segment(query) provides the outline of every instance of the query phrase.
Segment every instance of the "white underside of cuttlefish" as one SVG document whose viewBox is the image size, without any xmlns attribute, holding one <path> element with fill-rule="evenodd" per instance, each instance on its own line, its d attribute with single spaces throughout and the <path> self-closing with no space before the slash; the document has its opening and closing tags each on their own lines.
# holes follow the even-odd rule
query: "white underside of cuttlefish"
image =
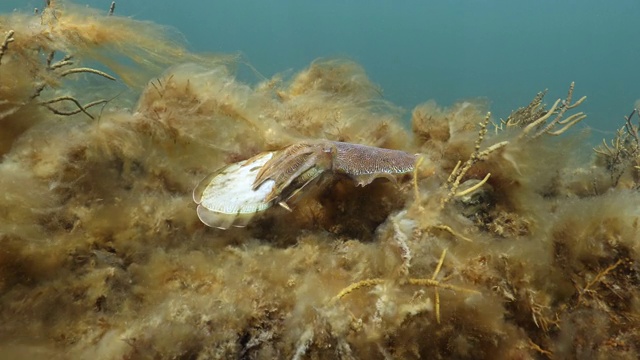
<svg viewBox="0 0 640 360">
<path fill-rule="evenodd" d="M 395 175 L 414 171 L 416 156 L 402 151 L 334 141 L 319 140 L 297 143 L 279 151 L 261 153 L 249 159 L 228 165 L 207 176 L 195 188 L 193 194 L 194 201 L 198 204 L 197 213 L 201 221 L 208 226 L 224 229 L 234 226 L 239 227 L 246 226 L 254 216 L 277 204 L 289 210 L 288 201 L 308 189 L 308 185 L 316 182 L 323 177 L 341 174 L 350 177 L 360 186 L 367 185 L 377 178 L 382 177 L 395 181 Z"/>
</svg>

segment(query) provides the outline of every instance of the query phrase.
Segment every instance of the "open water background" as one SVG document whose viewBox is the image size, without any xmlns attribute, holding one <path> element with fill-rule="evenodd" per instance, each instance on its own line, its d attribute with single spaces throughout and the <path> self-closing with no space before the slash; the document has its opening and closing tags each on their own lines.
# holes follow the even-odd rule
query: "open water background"
<svg viewBox="0 0 640 360">
<path fill-rule="evenodd" d="M 345 57 L 356 61 L 364 67 L 373 81 L 381 86 L 387 99 L 407 110 L 406 119 L 415 105 L 432 98 L 445 107 L 460 99 L 489 98 L 495 118 L 506 118 L 513 109 L 527 104 L 538 91 L 548 88 L 547 105 L 564 96 L 571 80 L 576 82 L 575 96 L 589 95 L 581 109 L 590 115 L 579 127 L 591 127 L 594 141 L 611 136 L 640 97 L 640 0 L 603 1 L 599 0 L 562 1 L 554 0 L 518 1 L 508 0 L 388 1 L 290 0 L 266 1 L 212 0 L 119 0 L 116 9 L 117 14 L 143 20 L 149 20 L 176 28 L 185 36 L 191 50 L 202 52 L 242 53 L 245 59 L 265 76 L 302 69 L 315 59 L 323 57 Z M 0 0 L 0 13 L 7 13 L 15 10 L 32 11 L 34 7 L 42 8 L 44 0 Z M 108 11 L 111 0 L 79 0 L 75 2 Z"/>
</svg>

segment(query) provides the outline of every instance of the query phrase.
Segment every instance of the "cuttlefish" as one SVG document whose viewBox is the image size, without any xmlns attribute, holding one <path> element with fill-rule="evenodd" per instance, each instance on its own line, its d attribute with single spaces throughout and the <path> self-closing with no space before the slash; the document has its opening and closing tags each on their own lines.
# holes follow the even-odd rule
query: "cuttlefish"
<svg viewBox="0 0 640 360">
<path fill-rule="evenodd" d="M 221 229 L 227 229 L 232 226 L 239 227 L 246 226 L 254 216 L 277 204 L 290 211 L 293 211 L 287 202 L 308 189 L 310 184 L 327 181 L 336 176 L 345 176 L 351 178 L 359 186 L 365 186 L 380 177 L 395 181 L 397 175 L 414 171 L 416 155 L 402 151 L 349 143 L 324 140 L 297 142 L 279 151 L 262 152 L 249 159 L 228 165 L 205 177 L 194 189 L 193 197 L 196 204 L 198 217 L 206 225 Z"/>
</svg>

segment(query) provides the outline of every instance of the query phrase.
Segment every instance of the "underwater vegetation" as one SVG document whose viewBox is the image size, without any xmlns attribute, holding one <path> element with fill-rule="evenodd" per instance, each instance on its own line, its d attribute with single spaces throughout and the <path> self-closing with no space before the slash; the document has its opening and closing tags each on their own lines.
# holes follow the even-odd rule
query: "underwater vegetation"
<svg viewBox="0 0 640 360">
<path fill-rule="evenodd" d="M 546 106 L 544 91 L 505 119 L 494 119 L 483 102 L 465 100 L 446 108 L 429 101 L 413 109 L 410 130 L 401 123 L 401 111 L 383 99 L 360 65 L 344 60 L 318 60 L 290 78 L 275 76 L 252 86 L 234 78 L 235 56 L 192 55 L 163 27 L 52 0 L 51 5 L 36 15 L 16 13 L 0 17 L 0 258 L 0 352 L 3 358 L 182 359 L 454 358 L 489 359 L 639 358 L 640 350 L 639 118 L 636 110 L 621 120 L 619 133 L 594 150 L 573 126 L 586 117 L 580 110 L 579 86 L 570 85 L 567 96 Z M 198 183 L 211 172 L 262 154 L 278 154 L 289 146 L 313 141 L 350 143 L 417 154 L 410 171 L 359 186 L 350 177 L 331 177 L 327 186 L 307 185 L 298 175 L 288 178 L 306 190 L 290 211 L 275 205 L 243 227 L 223 230 L 208 227 L 199 220 L 191 194 Z"/>
</svg>

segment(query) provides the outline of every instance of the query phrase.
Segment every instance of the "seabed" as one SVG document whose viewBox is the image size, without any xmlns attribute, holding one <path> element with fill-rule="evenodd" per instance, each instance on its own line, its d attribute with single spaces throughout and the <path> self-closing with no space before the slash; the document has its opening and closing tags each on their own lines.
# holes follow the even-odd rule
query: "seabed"
<svg viewBox="0 0 640 360">
<path fill-rule="evenodd" d="M 236 56 L 192 54 L 164 27 L 55 0 L 37 14 L 13 13 L 0 18 L 0 296 L 0 352 L 3 358 L 179 359 L 458 358 L 481 359 L 640 358 L 640 207 L 638 112 L 620 108 L 620 131 L 594 150 L 574 125 L 583 120 L 579 85 L 569 84 L 566 98 L 546 100 L 542 91 L 505 119 L 494 118 L 485 103 L 469 99 L 444 108 L 429 100 L 413 109 L 410 129 L 403 123 L 400 109 L 384 100 L 361 66 L 348 60 L 320 59 L 291 77 L 276 76 L 248 84 L 235 79 L 234 68 L 242 63 Z M 191 192 L 207 173 L 258 154 L 317 138 L 417 153 L 415 169 L 393 181 L 378 179 L 363 187 L 340 177 L 291 205 L 291 212 L 275 206 L 243 227 L 221 230 L 207 227 L 199 221 Z"/>
</svg>

